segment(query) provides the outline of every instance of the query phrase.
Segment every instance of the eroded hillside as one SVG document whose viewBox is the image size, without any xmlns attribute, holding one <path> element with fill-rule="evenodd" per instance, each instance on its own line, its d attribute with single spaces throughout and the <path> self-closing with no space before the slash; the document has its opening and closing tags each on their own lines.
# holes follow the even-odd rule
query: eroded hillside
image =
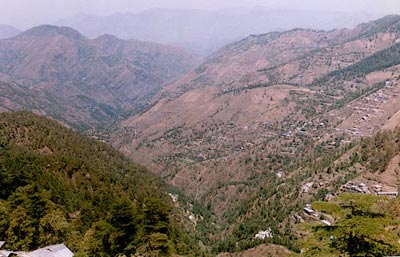
<svg viewBox="0 0 400 257">
<path fill-rule="evenodd" d="M 360 25 L 351 30 L 320 31 L 298 30 L 249 37 L 224 48 L 210 57 L 193 72 L 166 87 L 155 99 L 153 106 L 142 113 L 128 118 L 112 136 L 112 142 L 124 153 L 133 159 L 147 164 L 170 184 L 182 189 L 216 214 L 217 226 L 215 238 L 225 238 L 235 235 L 231 241 L 224 241 L 216 251 L 236 249 L 234 242 L 249 239 L 257 230 L 272 227 L 282 235 L 276 237 L 274 242 L 291 245 L 290 233 L 281 227 L 292 211 L 301 206 L 301 184 L 311 176 L 309 172 L 300 172 L 299 168 L 312 163 L 335 150 L 362 136 L 372 135 L 384 126 L 393 127 L 397 125 L 399 107 L 397 103 L 398 77 L 397 44 L 399 37 L 400 20 L 398 16 L 388 16 L 383 19 Z M 256 217 L 260 222 L 256 225 L 251 225 Z M 253 243 L 246 243 L 244 249 Z"/>
<path fill-rule="evenodd" d="M 0 40 L 0 80 L 3 86 L 11 88 L 3 90 L 0 106 L 4 110 L 15 110 L 26 108 L 58 119 L 73 127 L 83 129 L 104 127 L 108 126 L 128 113 L 135 112 L 146 106 L 148 97 L 158 91 L 163 84 L 190 70 L 196 62 L 196 58 L 182 49 L 151 43 L 132 40 L 124 41 L 110 35 L 104 35 L 92 40 L 87 39 L 75 30 L 65 27 L 58 27 L 43 25 L 29 30 L 9 39 Z M 40 101 L 19 100 L 26 95 L 34 96 L 45 101 Z"/>
</svg>

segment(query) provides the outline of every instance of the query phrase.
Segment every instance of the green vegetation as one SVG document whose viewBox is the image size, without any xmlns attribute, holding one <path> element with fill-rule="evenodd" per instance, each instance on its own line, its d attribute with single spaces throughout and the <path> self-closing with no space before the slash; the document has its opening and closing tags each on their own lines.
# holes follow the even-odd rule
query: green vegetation
<svg viewBox="0 0 400 257">
<path fill-rule="evenodd" d="M 400 247 L 398 240 L 400 235 L 400 198 L 390 199 L 385 197 L 368 194 L 341 194 L 333 202 L 325 202 L 321 201 L 313 202 L 312 207 L 324 216 L 331 217 L 334 221 L 332 226 L 325 226 L 320 221 L 297 225 L 297 229 L 302 231 L 301 235 L 308 235 L 299 240 L 299 248 L 305 250 L 304 256 L 338 256 L 344 254 L 348 256 L 378 256 L 399 255 Z M 328 158 L 322 163 L 326 163 L 318 173 L 338 174 L 336 185 L 343 184 L 353 177 L 357 165 L 359 172 L 368 171 L 374 173 L 384 172 L 392 158 L 400 153 L 400 128 L 393 131 L 383 131 L 370 138 L 365 138 L 347 150 L 351 153 L 346 161 L 342 160 L 338 162 L 339 156 Z M 341 177 L 348 172 L 345 178 Z"/>
<path fill-rule="evenodd" d="M 236 183 L 247 195 L 236 208 L 229 209 L 224 215 L 225 223 L 234 225 L 221 228 L 233 230 L 230 234 L 213 245 L 214 253 L 223 251 L 234 252 L 245 250 L 264 243 L 271 243 L 283 245 L 295 253 L 301 249 L 308 249 L 306 256 L 338 256 L 353 248 L 345 248 L 354 240 L 364 245 L 362 249 L 357 249 L 361 255 L 348 252 L 352 256 L 381 256 L 377 253 L 370 253 L 376 249 L 384 253 L 395 253 L 398 249 L 392 238 L 399 235 L 400 214 L 392 214 L 388 209 L 396 209 L 399 203 L 384 197 L 378 197 L 371 195 L 343 195 L 339 197 L 340 203 L 353 202 L 355 207 L 353 215 L 351 209 L 335 202 L 314 202 L 313 207 L 324 215 L 333 216 L 340 228 L 335 229 L 336 245 L 332 244 L 330 239 L 332 227 L 323 227 L 321 222 L 317 225 L 302 225 L 307 234 L 312 232 L 312 237 L 303 238 L 304 234 L 296 234 L 291 217 L 301 211 L 306 203 L 324 199 L 328 192 L 337 192 L 340 186 L 364 172 L 378 173 L 384 171 L 393 157 L 400 153 L 400 128 L 393 131 L 383 131 L 378 133 L 373 137 L 354 142 L 338 149 L 331 149 L 317 148 L 300 159 L 285 158 L 282 154 L 265 156 L 265 161 L 260 163 L 264 168 L 264 172 L 256 178 L 252 184 Z M 364 233 L 359 236 L 356 232 L 363 229 L 359 226 L 370 222 L 375 222 L 380 225 L 372 230 L 371 238 L 367 238 Z M 272 228 L 275 237 L 262 240 L 253 240 L 256 232 Z M 301 193 L 301 185 L 310 181 L 314 182 L 313 188 L 306 194 Z M 281 170 L 286 175 L 282 178 L 278 178 L 275 173 L 268 170 Z M 252 157 L 247 163 L 247 167 L 251 167 L 257 158 Z M 325 186 L 319 187 L 317 181 L 323 181 Z M 382 203 L 384 207 L 376 207 L 375 203 Z M 382 228 L 389 233 L 383 233 L 380 239 Z M 362 255 L 365 251 L 371 255 Z M 393 231 L 386 230 L 394 227 Z M 383 241 L 377 243 L 378 239 Z M 362 212 L 357 211 L 358 207 Z"/>
<path fill-rule="evenodd" d="M 168 256 L 176 254 L 200 256 L 200 251 L 173 217 L 178 215 L 171 205 L 170 200 L 163 190 L 163 185 L 143 167 L 129 163 L 124 157 L 107 145 L 84 137 L 48 119 L 25 112 L 0 114 L 0 238 L 6 241 L 9 249 L 30 250 L 46 245 L 64 242 L 79 256 L 114 256 L 119 253 L 128 255 L 138 253 L 143 256 Z"/>
<path fill-rule="evenodd" d="M 377 133 L 374 137 L 370 138 L 366 138 L 361 142 L 360 161 L 369 171 L 376 172 L 383 172 L 392 158 L 400 152 L 400 142 L 399 144 L 400 136 L 400 130 L 399 128 L 393 131 L 385 131 Z"/>
<path fill-rule="evenodd" d="M 390 67 L 400 64 L 400 44 L 396 43 L 388 48 L 369 56 L 354 64 L 342 69 L 336 70 L 313 82 L 313 85 L 322 85 L 333 80 L 335 81 L 346 80 L 350 80 L 358 77 L 362 77 L 371 72 L 383 70 Z"/>
<path fill-rule="evenodd" d="M 385 197 L 366 194 L 340 194 L 334 202 L 317 202 L 313 203 L 313 208 L 318 211 L 326 215 L 330 215 L 335 219 L 335 223 L 331 226 L 327 226 L 319 223 L 315 224 L 301 225 L 302 229 L 312 233 L 300 241 L 301 246 L 305 251 L 304 256 L 338 256 L 344 254 L 355 257 L 399 255 L 400 251 L 400 247 L 398 243 L 400 232 L 400 199 L 389 199 Z"/>
<path fill-rule="evenodd" d="M 363 24 L 361 25 L 362 29 L 361 33 L 358 34 L 356 38 L 349 39 L 351 40 L 355 40 L 358 38 L 364 37 L 368 38 L 377 36 L 376 34 L 386 30 L 394 32 L 398 30 L 400 26 L 399 27 L 400 16 L 398 15 L 387 15 L 387 16 L 369 23 Z"/>
</svg>

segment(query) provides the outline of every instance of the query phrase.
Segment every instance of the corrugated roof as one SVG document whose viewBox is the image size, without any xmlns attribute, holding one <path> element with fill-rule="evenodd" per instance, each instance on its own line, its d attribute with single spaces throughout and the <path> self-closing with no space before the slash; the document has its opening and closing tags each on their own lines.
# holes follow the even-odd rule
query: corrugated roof
<svg viewBox="0 0 400 257">
<path fill-rule="evenodd" d="M 63 244 L 60 244 L 56 245 L 52 245 L 41 248 L 27 254 L 31 257 L 73 257 L 74 254 L 70 251 L 68 247 Z"/>
</svg>

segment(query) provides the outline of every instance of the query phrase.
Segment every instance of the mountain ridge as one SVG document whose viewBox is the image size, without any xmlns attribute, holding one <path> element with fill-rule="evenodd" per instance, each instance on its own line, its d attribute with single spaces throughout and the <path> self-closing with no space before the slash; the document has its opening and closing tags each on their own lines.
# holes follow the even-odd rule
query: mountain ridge
<svg viewBox="0 0 400 257">
<path fill-rule="evenodd" d="M 57 106 L 57 101 L 64 102 L 71 113 L 68 118 L 64 119 L 69 125 L 86 129 L 100 126 L 105 127 L 119 119 L 126 113 L 133 112 L 146 104 L 146 98 L 158 90 L 162 85 L 189 70 L 196 62 L 196 57 L 182 49 L 158 44 L 132 40 L 126 41 L 109 36 L 105 36 L 92 40 L 86 38 L 72 28 L 43 25 L 29 30 L 9 39 L 0 40 L 0 80 L 18 84 L 25 87 L 29 94 L 38 95 L 48 95 L 48 99 L 54 98 L 53 108 Z M 52 109 L 42 106 L 41 112 L 56 112 L 58 117 L 66 116 L 66 112 L 60 109 Z M 107 40 L 113 39 L 113 44 L 109 45 Z M 8 96 L 11 101 L 13 96 Z"/>
<path fill-rule="evenodd" d="M 92 38 L 105 33 L 111 33 L 125 39 L 131 38 L 181 46 L 192 50 L 201 55 L 206 56 L 226 44 L 237 40 L 250 34 L 263 33 L 278 30 L 283 31 L 297 26 L 324 29 L 331 29 L 337 27 L 351 27 L 363 21 L 370 20 L 377 17 L 377 15 L 360 14 L 352 15 L 345 13 L 326 12 L 322 14 L 308 11 L 285 9 L 270 9 L 263 7 L 254 7 L 256 8 L 229 9 L 214 11 L 195 10 L 151 9 L 136 13 L 123 13 L 106 16 L 81 15 L 57 22 L 58 25 L 66 25 L 77 29 Z"/>
<path fill-rule="evenodd" d="M 63 26 L 60 27 L 52 25 L 41 25 L 34 27 L 27 30 L 16 36 L 19 37 L 50 37 L 58 35 L 69 37 L 74 39 L 78 39 L 83 38 L 83 34 L 82 36 L 77 30 L 67 27 Z"/>
<path fill-rule="evenodd" d="M 86 107 L 84 111 L 75 114 L 82 120 L 95 118 L 90 127 L 100 129 L 86 132 L 94 137 L 108 141 L 130 159 L 148 166 L 172 188 L 171 197 L 192 230 L 195 240 L 203 242 L 213 254 L 246 250 L 261 244 L 277 244 L 287 247 L 261 246 L 243 253 L 248 255 L 260 253 L 281 255 L 307 251 L 305 244 L 297 240 L 298 232 L 295 223 L 303 220 L 301 212 L 308 204 L 339 192 L 340 186 L 354 179 L 371 187 L 378 183 L 383 190 L 394 191 L 399 157 L 398 132 L 379 132 L 383 128 L 393 128 L 399 125 L 400 85 L 399 45 L 400 39 L 400 16 L 387 16 L 381 19 L 359 25 L 352 29 L 324 30 L 301 29 L 250 36 L 222 48 L 181 77 L 175 76 L 172 82 L 148 92 L 143 105 L 133 106 L 141 98 L 124 87 L 124 78 L 143 77 L 144 81 L 156 81 L 158 77 L 146 74 L 154 67 L 165 76 L 169 75 L 169 65 L 164 69 L 153 62 L 160 45 L 133 40 L 119 40 L 116 36 L 106 34 L 92 40 L 70 40 L 74 33 L 52 27 L 36 28 L 39 38 L 50 35 L 56 53 L 44 51 L 52 69 L 45 68 L 30 74 L 23 74 L 30 69 L 19 64 L 30 62 L 18 55 L 18 51 L 1 53 L 10 60 L 0 59 L 0 74 L 6 82 L 0 82 L 0 90 L 8 94 L 0 96 L 0 108 L 9 111 L 25 107 L 69 124 L 78 118 L 65 115 L 70 109 Z M 81 65 L 77 69 L 81 74 L 65 68 L 76 64 L 64 56 L 63 49 L 69 49 Z M 56 99 L 51 93 L 64 88 L 75 89 L 68 98 Z M 161 51 L 180 57 L 176 61 L 183 59 L 186 54 L 164 46 Z M 112 131 L 100 130 L 101 124 L 115 122 Z M 80 87 L 72 87 L 76 81 L 85 85 L 85 95 Z M 52 151 L 52 147 L 38 149 L 46 155 Z M 37 50 L 31 61 L 42 58 Z M 118 94 L 119 98 L 108 98 L 105 94 Z M 106 90 L 97 93 L 99 82 Z M 54 83 L 53 92 L 45 82 Z M 58 73 L 58 66 L 66 69 L 64 73 Z M 29 53 L 31 48 L 22 48 L 22 52 Z M 176 67 L 168 54 L 168 63 Z M 268 236 L 259 241 L 260 233 Z M 312 239 L 313 231 L 307 231 Z M 11 41 L 0 41 L 0 45 Z M 21 36 L 27 40 L 31 36 Z M 38 42 L 45 45 L 48 41 Z M 163 239 L 157 235 L 154 239 Z"/>
<path fill-rule="evenodd" d="M 22 32 L 18 29 L 10 25 L 0 24 L 0 39 L 9 38 L 14 36 Z"/>
<path fill-rule="evenodd" d="M 220 224 L 220 231 L 211 225 L 208 231 L 217 231 L 211 237 L 221 239 L 216 248 L 220 250 L 245 249 L 255 244 L 252 240 L 258 229 L 264 231 L 270 227 L 278 236 L 268 242 L 283 244 L 293 249 L 291 234 L 284 232 L 288 215 L 307 199 L 301 197 L 301 187 L 314 167 L 303 175 L 299 167 L 320 161 L 323 155 L 338 154 L 332 152 L 361 137 L 374 135 L 398 111 L 399 65 L 386 57 L 392 46 L 396 46 L 400 38 L 398 16 L 392 16 L 358 26 L 352 30 L 321 31 L 298 29 L 283 33 L 277 32 L 256 36 L 252 35 L 236 43 L 231 44 L 210 56 L 195 70 L 165 87 L 154 99 L 154 105 L 144 111 L 121 122 L 111 136 L 110 141 L 114 146 L 132 159 L 146 164 L 169 184 L 177 187 L 214 213 L 213 222 Z M 333 73 L 332 80 L 313 86 L 313 81 Z M 368 66 L 371 59 L 387 65 Z M 346 68 L 354 71 L 355 76 L 343 75 Z M 258 219 L 263 225 L 254 224 L 254 219 Z M 238 242 L 245 242 L 242 247 L 236 247 Z M 246 240 L 242 236 L 244 231 L 248 232 Z"/>
</svg>

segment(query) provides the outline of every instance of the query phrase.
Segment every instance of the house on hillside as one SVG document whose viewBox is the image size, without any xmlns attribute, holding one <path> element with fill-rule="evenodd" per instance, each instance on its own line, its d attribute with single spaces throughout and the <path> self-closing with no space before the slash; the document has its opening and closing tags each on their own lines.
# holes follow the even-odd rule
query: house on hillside
<svg viewBox="0 0 400 257">
<path fill-rule="evenodd" d="M 397 197 L 399 194 L 399 192 L 395 191 L 391 192 L 378 192 L 375 194 L 382 196 Z"/>
<path fill-rule="evenodd" d="M 305 213 L 309 215 L 312 215 L 316 212 L 310 207 L 306 207 L 303 209 Z"/>
<path fill-rule="evenodd" d="M 73 257 L 74 255 L 72 251 L 66 246 L 63 244 L 58 244 L 56 245 L 52 245 L 44 247 L 28 253 L 28 256 L 31 257 Z"/>
<path fill-rule="evenodd" d="M 74 255 L 72 251 L 66 246 L 63 244 L 52 245 L 41 248 L 31 252 L 17 252 L 6 250 L 1 250 L 1 248 L 5 243 L 4 241 L 0 241 L 0 257 L 9 257 L 13 256 L 20 257 L 73 257 Z"/>
<path fill-rule="evenodd" d="M 269 228 L 265 231 L 261 230 L 254 236 L 254 239 L 258 239 L 263 240 L 266 238 L 271 238 L 273 237 L 273 233 L 271 228 Z"/>
</svg>

